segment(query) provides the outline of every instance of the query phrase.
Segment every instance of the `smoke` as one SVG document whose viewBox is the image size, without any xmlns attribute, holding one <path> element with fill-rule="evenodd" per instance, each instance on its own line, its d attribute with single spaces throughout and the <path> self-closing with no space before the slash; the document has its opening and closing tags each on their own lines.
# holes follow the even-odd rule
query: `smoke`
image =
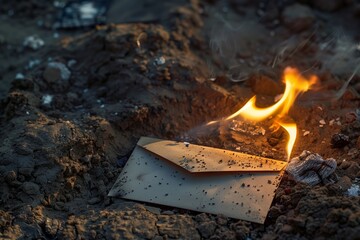
<svg viewBox="0 0 360 240">
<path fill-rule="evenodd" d="M 243 59 L 250 59 L 256 55 L 255 52 L 257 44 L 265 39 L 265 31 L 264 27 L 256 22 L 250 20 L 241 22 L 241 24 L 233 23 L 229 20 L 227 20 L 221 15 L 218 14 L 214 16 L 216 19 L 210 32 L 210 42 L 209 42 L 213 57 L 217 61 L 219 61 L 224 69 L 219 70 L 224 74 L 233 82 L 240 82 L 248 79 L 248 75 L 254 70 L 254 67 Z M 215 70 L 213 74 L 216 74 Z"/>
<path fill-rule="evenodd" d="M 332 73 L 336 75 L 343 76 L 348 73 L 353 71 L 360 63 L 360 44 L 356 42 L 349 37 L 345 35 L 334 34 L 335 36 L 324 42 L 320 44 L 320 50 L 318 55 L 318 59 L 322 62 L 325 69 L 329 69 Z"/>
</svg>

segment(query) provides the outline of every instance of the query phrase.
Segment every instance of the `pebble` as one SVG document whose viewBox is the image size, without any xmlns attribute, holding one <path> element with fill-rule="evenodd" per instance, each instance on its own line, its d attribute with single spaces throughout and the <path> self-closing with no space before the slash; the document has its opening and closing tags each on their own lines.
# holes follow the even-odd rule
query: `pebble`
<svg viewBox="0 0 360 240">
<path fill-rule="evenodd" d="M 349 136 L 345 135 L 346 134 L 336 133 L 338 134 L 334 134 L 331 139 L 331 143 L 332 147 L 337 148 L 342 148 L 349 144 L 350 141 Z"/>
<path fill-rule="evenodd" d="M 282 20 L 285 26 L 291 30 L 295 32 L 298 32 L 309 29 L 313 25 L 315 18 L 315 17 L 311 9 L 307 6 L 300 4 L 294 4 L 287 7 L 286 7 L 282 13 Z"/>
<path fill-rule="evenodd" d="M 47 66 L 43 73 L 43 76 L 45 80 L 51 83 L 58 81 L 66 81 L 70 79 L 71 73 L 69 69 L 67 68 L 65 64 L 58 62 L 49 62 Z"/>
<path fill-rule="evenodd" d="M 53 99 L 53 96 L 48 94 L 44 95 L 42 97 L 42 104 L 45 105 L 50 105 Z"/>
<path fill-rule="evenodd" d="M 23 46 L 30 48 L 34 50 L 38 50 L 39 49 L 45 45 L 45 43 L 42 39 L 35 35 L 31 35 L 31 36 L 26 37 L 23 42 Z"/>
</svg>

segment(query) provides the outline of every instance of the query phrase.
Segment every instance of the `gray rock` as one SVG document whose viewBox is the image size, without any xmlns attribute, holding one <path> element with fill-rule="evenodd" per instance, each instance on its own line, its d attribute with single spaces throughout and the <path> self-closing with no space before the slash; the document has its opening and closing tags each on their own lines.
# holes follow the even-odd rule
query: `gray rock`
<svg viewBox="0 0 360 240">
<path fill-rule="evenodd" d="M 40 194 L 40 189 L 39 185 L 35 184 L 37 183 L 29 182 L 24 182 L 21 187 L 24 192 L 30 195 L 36 195 Z"/>
<path fill-rule="evenodd" d="M 62 81 L 66 81 L 70 79 L 71 73 L 69 69 L 67 68 L 65 64 L 58 62 L 50 62 L 44 71 L 43 76 L 45 80 L 51 83 L 53 82 Z"/>
<path fill-rule="evenodd" d="M 199 222 L 203 222 L 210 221 L 210 220 L 207 214 L 206 213 L 203 213 L 199 214 L 195 217 L 195 221 Z"/>
<path fill-rule="evenodd" d="M 198 229 L 202 237 L 206 239 L 213 235 L 215 231 L 217 225 L 216 224 L 214 221 L 210 221 L 208 222 L 204 222 L 198 226 Z"/>
<path fill-rule="evenodd" d="M 315 16 L 310 8 L 304 5 L 298 4 L 294 4 L 285 8 L 282 13 L 282 20 L 285 26 L 291 30 L 295 32 L 299 32 L 310 28 L 313 24 L 315 20 Z"/>
</svg>

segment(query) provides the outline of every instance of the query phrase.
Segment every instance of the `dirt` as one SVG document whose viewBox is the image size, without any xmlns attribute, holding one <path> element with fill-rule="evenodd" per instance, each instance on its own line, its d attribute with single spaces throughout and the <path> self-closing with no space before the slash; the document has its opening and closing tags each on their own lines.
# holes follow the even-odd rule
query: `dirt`
<svg viewBox="0 0 360 240">
<path fill-rule="evenodd" d="M 360 3 L 356 1 L 336 1 L 329 7 L 325 1 L 262 1 L 256 3 L 246 0 L 214 1 L 168 1 L 165 5 L 144 0 L 135 5 L 130 1 L 113 1 L 108 12 L 108 24 L 64 30 L 51 28 L 58 10 L 52 2 L 31 0 L 0 5 L 0 102 L 0 239 L 328 239 L 360 239 L 360 196 L 349 196 L 348 189 L 360 179 L 360 122 L 359 109 L 360 73 L 356 73 L 349 85 L 342 92 L 341 88 L 360 63 L 359 47 Z M 236 111 L 253 95 L 257 94 L 259 106 L 270 106 L 283 90 L 282 73 L 286 66 L 298 67 L 305 75 L 314 74 L 321 80 L 316 89 L 303 95 L 288 114 L 298 124 L 298 136 L 292 156 L 299 156 L 304 149 L 318 154 L 325 158 L 333 158 L 338 162 L 333 181 L 312 186 L 296 182 L 285 173 L 264 225 L 203 213 L 106 197 L 115 181 L 140 136 L 149 136 L 183 141 L 285 160 L 286 134 L 281 131 L 271 132 L 271 119 L 255 124 L 238 119 L 211 126 L 203 126 L 209 121 L 220 119 Z M 23 46 L 24 38 L 37 35 L 45 44 L 35 49 Z"/>
</svg>

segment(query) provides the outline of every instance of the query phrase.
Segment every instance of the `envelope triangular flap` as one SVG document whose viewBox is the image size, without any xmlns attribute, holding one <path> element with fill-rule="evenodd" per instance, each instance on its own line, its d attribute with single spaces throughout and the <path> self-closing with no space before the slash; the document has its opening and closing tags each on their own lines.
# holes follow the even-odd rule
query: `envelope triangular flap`
<svg viewBox="0 0 360 240">
<path fill-rule="evenodd" d="M 185 143 L 183 142 L 172 141 L 146 137 L 141 137 L 138 143 L 139 146 L 191 172 L 235 172 L 239 171 L 248 172 L 262 172 L 281 171 L 287 163 L 285 162 L 251 155 L 238 152 Z"/>
</svg>

